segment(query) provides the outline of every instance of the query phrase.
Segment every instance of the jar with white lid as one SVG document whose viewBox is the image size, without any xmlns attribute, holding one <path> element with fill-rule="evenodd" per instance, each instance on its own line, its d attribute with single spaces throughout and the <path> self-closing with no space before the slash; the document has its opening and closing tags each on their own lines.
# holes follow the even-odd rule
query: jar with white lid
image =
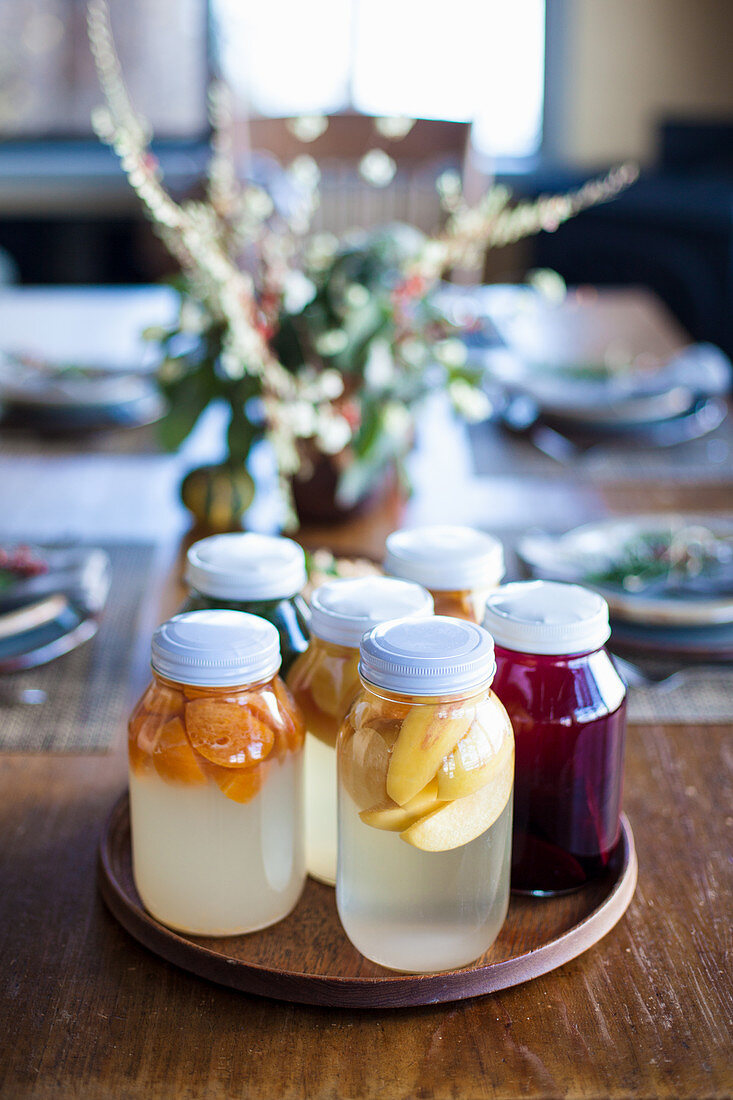
<svg viewBox="0 0 733 1100">
<path fill-rule="evenodd" d="M 304 717 L 307 731 L 305 763 L 306 815 L 306 857 L 308 873 L 325 883 L 334 886 L 336 873 L 337 830 L 335 745 L 340 726 L 360 688 L 358 669 L 360 641 L 366 630 L 387 619 L 408 617 L 423 618 L 432 614 L 434 604 L 429 594 L 417 585 L 396 579 L 371 576 L 330 580 L 315 590 L 311 599 L 311 638 L 308 650 L 292 666 L 287 682 Z"/>
<path fill-rule="evenodd" d="M 296 657 L 308 647 L 308 612 L 306 603 L 300 594 L 307 580 L 304 550 L 293 540 L 250 532 L 234 532 L 212 536 L 194 543 L 188 550 L 185 577 L 190 592 L 182 607 L 182 612 L 223 608 L 256 615 L 271 622 L 278 630 L 282 663 L 281 674 L 285 677 Z"/>
<path fill-rule="evenodd" d="M 428 620 L 388 622 L 371 630 L 362 640 L 360 667 L 362 690 L 343 724 L 338 741 L 339 805 L 339 844 L 336 898 L 340 919 L 347 936 L 360 952 L 379 965 L 406 972 L 432 972 L 465 966 L 485 953 L 498 935 L 508 911 L 514 746 L 510 720 L 491 688 L 494 666 L 492 637 L 480 626 L 459 619 L 437 616 Z"/>
<path fill-rule="evenodd" d="M 468 527 L 444 525 L 434 525 L 397 530 L 386 539 L 385 573 L 421 584 L 433 595 L 435 614 L 462 618 L 481 623 L 486 597 L 502 580 L 505 570 L 502 544 L 492 536 Z"/>
<path fill-rule="evenodd" d="M 129 725 L 130 807 L 134 883 L 145 906 L 154 918 L 176 930 L 205 936 L 222 936 L 254 931 L 284 918 L 297 902 L 305 878 L 302 819 L 302 767 L 304 727 L 294 702 L 277 674 L 280 662 L 277 629 L 270 623 L 239 611 L 213 610 L 177 615 L 156 630 L 152 644 L 152 681 L 133 712 Z"/>
<path fill-rule="evenodd" d="M 543 581 L 510 583 L 489 596 L 483 623 L 495 638 L 497 670 L 493 686 L 509 713 L 514 728 L 517 757 L 512 868 L 512 888 L 518 891 L 541 895 L 559 894 L 581 886 L 604 871 L 619 839 L 625 739 L 625 687 L 604 647 L 610 633 L 607 603 L 600 595 L 577 585 Z"/>
</svg>

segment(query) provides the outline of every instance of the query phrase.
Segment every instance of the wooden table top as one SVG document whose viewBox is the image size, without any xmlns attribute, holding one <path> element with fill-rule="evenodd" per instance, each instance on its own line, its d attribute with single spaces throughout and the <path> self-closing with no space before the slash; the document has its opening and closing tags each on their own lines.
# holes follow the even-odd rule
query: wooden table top
<svg viewBox="0 0 733 1100">
<path fill-rule="evenodd" d="M 207 983 L 158 959 L 128 936 L 108 913 L 94 886 L 96 847 L 105 818 L 126 783 L 123 731 L 113 752 L 99 755 L 0 755 L 0 1096 L 74 1098 L 364 1097 L 446 1099 L 502 1097 L 724 1097 L 733 1092 L 731 1065 L 730 894 L 731 890 L 730 727 L 662 724 L 631 727 L 628 739 L 624 806 L 634 829 L 640 865 L 638 890 L 628 912 L 606 938 L 585 954 L 544 977 L 497 994 L 448 1005 L 384 1011 L 309 1008 L 249 996 Z M 177 603 L 176 585 L 166 580 L 186 526 L 173 489 L 186 459 L 149 454 L 75 453 L 40 444 L 36 453 L 19 458 L 0 450 L 1 537 L 154 539 L 162 547 L 158 619 Z M 429 441 L 418 461 L 418 495 L 402 511 L 396 500 L 340 529 L 303 531 L 308 542 L 379 554 L 386 534 L 397 522 L 456 519 L 497 531 L 545 521 L 569 526 L 610 513 L 664 510 L 731 510 L 731 483 L 596 486 L 568 475 L 559 484 L 512 478 L 473 478 L 455 446 L 443 437 Z"/>
</svg>

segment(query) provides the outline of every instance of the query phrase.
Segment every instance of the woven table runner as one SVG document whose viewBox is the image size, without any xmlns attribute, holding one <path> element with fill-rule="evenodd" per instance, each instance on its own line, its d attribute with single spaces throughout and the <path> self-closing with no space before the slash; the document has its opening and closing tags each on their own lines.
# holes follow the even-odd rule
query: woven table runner
<svg viewBox="0 0 733 1100">
<path fill-rule="evenodd" d="M 77 455 L 79 451 L 79 432 L 41 434 L 30 429 L 14 428 L 2 425 L 0 429 L 0 456 L 15 457 L 32 457 L 42 453 L 46 455 Z M 84 434 L 84 453 L 115 454 L 158 454 L 161 449 L 157 442 L 154 425 L 114 427 L 96 431 L 90 431 Z"/>
<path fill-rule="evenodd" d="M 642 724 L 669 723 L 690 724 L 720 723 L 733 722 L 733 668 L 713 667 L 690 667 L 673 675 L 667 680 L 647 686 L 633 686 L 629 688 L 627 716 L 630 722 Z"/>
<path fill-rule="evenodd" d="M 100 544 L 109 555 L 112 568 L 112 583 L 97 635 L 77 649 L 44 666 L 0 678 L 0 751 L 57 753 L 104 752 L 109 750 L 125 725 L 138 683 L 142 661 L 140 618 L 152 578 L 155 555 L 154 545 L 139 544 Z M 44 701 L 36 704 L 13 702 L 12 696 L 23 690 L 43 693 Z"/>
<path fill-rule="evenodd" d="M 611 441 L 597 444 L 586 451 L 573 451 L 570 444 L 565 452 L 562 439 L 546 441 L 556 458 L 537 448 L 528 437 L 513 435 L 495 424 L 487 423 L 471 427 L 469 433 L 476 474 L 480 476 L 525 476 L 539 478 L 585 478 L 591 481 L 606 482 L 673 481 L 677 483 L 704 482 L 716 483 L 733 480 L 733 418 L 729 415 L 716 429 L 705 436 L 669 447 L 644 446 L 634 439 Z"/>
</svg>

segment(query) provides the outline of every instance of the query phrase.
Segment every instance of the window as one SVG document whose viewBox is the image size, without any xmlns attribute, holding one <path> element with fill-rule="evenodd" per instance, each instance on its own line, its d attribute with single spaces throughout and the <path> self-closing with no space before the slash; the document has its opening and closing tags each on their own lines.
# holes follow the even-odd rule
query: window
<svg viewBox="0 0 733 1100">
<path fill-rule="evenodd" d="M 91 138 L 90 110 L 102 99 L 89 48 L 86 29 L 86 0 L 0 0 L 0 135 L 4 138 Z M 207 51 L 207 0 L 109 0 L 113 29 L 127 83 L 136 106 L 151 122 L 158 138 L 197 138 L 207 131 L 206 90 L 210 75 Z"/>
<path fill-rule="evenodd" d="M 370 115 L 402 115 L 473 123 L 473 141 L 478 150 L 491 156 L 524 157 L 539 152 L 543 104 L 545 0 L 373 0 L 268 0 L 267 4 L 245 0 L 212 0 L 223 72 L 254 113 L 274 117 L 353 110 Z"/>
</svg>

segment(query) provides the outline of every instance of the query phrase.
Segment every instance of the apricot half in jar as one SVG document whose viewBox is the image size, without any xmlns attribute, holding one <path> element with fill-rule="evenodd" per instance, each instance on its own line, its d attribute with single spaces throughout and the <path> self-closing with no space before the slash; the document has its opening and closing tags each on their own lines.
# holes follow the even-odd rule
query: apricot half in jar
<svg viewBox="0 0 733 1100">
<path fill-rule="evenodd" d="M 278 741 L 282 751 L 297 752 L 303 745 L 305 737 L 305 728 L 302 716 L 287 686 L 277 677 L 273 684 L 277 705 L 279 726 L 278 731 Z"/>
<path fill-rule="evenodd" d="M 244 768 L 231 768 L 223 767 L 204 761 L 204 768 L 206 773 L 216 784 L 225 796 L 231 801 L 243 804 L 252 800 L 258 793 L 262 785 L 269 763 L 264 763 L 256 767 Z"/>
<path fill-rule="evenodd" d="M 178 718 L 173 718 L 162 727 L 156 740 L 153 752 L 153 762 L 158 775 L 168 782 L 177 782 L 198 785 L 205 783 L 206 779 L 197 760 L 194 752 L 186 736 L 182 721 Z"/>
<path fill-rule="evenodd" d="M 273 747 L 275 737 L 272 728 L 265 724 L 246 707 L 230 702 L 203 698 L 187 702 L 185 709 L 186 730 L 193 748 L 211 763 L 232 768 L 253 766 L 268 756 Z"/>
</svg>

